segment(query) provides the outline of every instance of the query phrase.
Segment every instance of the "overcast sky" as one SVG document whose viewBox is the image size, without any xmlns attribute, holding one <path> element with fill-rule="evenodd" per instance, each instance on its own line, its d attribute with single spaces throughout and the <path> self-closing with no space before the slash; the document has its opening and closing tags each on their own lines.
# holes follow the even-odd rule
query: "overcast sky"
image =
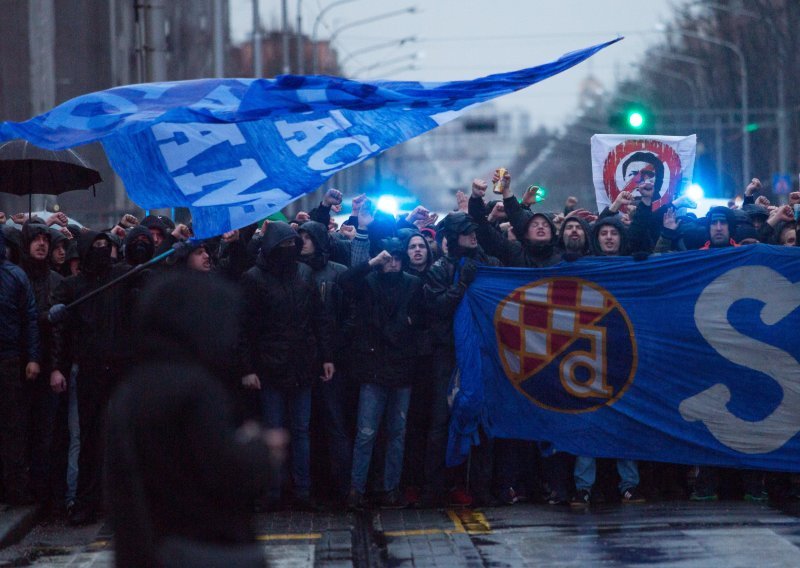
<svg viewBox="0 0 800 568">
<path fill-rule="evenodd" d="M 348 76 L 387 60 L 398 61 L 352 77 L 432 81 L 470 79 L 494 73 L 531 67 L 554 59 L 566 52 L 585 47 L 623 35 L 626 39 L 606 49 L 579 66 L 520 92 L 497 99 L 497 104 L 505 108 L 522 107 L 530 112 L 533 125 L 558 126 L 576 110 L 581 82 L 591 73 L 610 89 L 618 79 L 635 73 L 634 63 L 646 47 L 661 38 L 656 26 L 670 20 L 670 5 L 679 0 L 351 0 L 328 11 L 320 21 L 318 36 L 323 39 L 345 24 L 414 6 L 418 12 L 407 13 L 342 31 L 334 44 L 341 62 L 355 51 L 415 35 L 419 41 L 356 55 L 346 61 L 345 71 Z M 235 41 L 247 40 L 252 34 L 252 0 L 230 0 L 232 34 Z M 336 0 L 302 0 L 303 31 L 310 35 L 314 21 L 323 9 Z M 279 29 L 281 20 L 281 0 L 260 0 L 261 17 L 267 29 Z M 413 63 L 412 59 L 399 60 L 419 52 L 421 58 L 416 60 L 417 69 L 392 72 L 397 68 Z M 288 0 L 290 20 L 295 27 L 298 0 Z"/>
</svg>

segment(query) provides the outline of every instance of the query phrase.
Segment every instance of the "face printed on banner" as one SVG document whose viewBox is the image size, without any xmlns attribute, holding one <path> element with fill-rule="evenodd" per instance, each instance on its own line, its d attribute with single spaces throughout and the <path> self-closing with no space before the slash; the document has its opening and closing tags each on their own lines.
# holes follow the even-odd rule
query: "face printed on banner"
<svg viewBox="0 0 800 568">
<path fill-rule="evenodd" d="M 645 152 L 636 152 L 622 163 L 622 173 L 624 184 L 624 190 L 633 192 L 634 197 L 641 196 L 641 190 L 645 190 L 646 192 L 653 191 L 653 198 L 657 199 L 660 194 L 664 176 L 664 167 L 659 158 L 653 154 Z"/>
</svg>

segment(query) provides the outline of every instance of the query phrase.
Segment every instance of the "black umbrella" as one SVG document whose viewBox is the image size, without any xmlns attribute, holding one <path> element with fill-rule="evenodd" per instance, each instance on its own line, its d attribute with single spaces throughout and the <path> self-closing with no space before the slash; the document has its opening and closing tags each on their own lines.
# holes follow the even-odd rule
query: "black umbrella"
<svg viewBox="0 0 800 568">
<path fill-rule="evenodd" d="M 88 165 L 84 159 L 71 149 L 55 151 L 38 147 L 25 140 L 14 140 L 0 144 L 0 192 L 21 196 L 29 195 L 29 214 L 32 208 L 32 194 L 58 195 L 72 190 L 87 189 L 102 181 L 99 172 Z"/>
</svg>

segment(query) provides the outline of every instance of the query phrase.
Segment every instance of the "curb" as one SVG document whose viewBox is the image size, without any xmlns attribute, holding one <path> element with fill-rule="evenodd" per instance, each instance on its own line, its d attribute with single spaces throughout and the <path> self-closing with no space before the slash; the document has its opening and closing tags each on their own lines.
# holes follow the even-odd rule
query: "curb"
<svg viewBox="0 0 800 568">
<path fill-rule="evenodd" d="M 30 506 L 0 509 L 0 550 L 20 541 L 33 527 L 36 523 L 39 517 L 41 510 L 41 505 L 34 505 Z"/>
</svg>

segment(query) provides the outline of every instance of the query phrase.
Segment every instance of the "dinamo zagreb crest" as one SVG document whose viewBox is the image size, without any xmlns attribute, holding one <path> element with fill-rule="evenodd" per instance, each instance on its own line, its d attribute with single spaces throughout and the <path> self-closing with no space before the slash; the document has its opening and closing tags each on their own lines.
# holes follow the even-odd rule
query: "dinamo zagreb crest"
<svg viewBox="0 0 800 568">
<path fill-rule="evenodd" d="M 500 361 L 507 377 L 517 389 L 536 405 L 551 410 L 570 413 L 590 411 L 612 404 L 622 396 L 633 380 L 637 365 L 637 353 L 633 327 L 623 308 L 609 292 L 596 284 L 579 278 L 558 277 L 543 279 L 516 289 L 499 303 L 494 316 L 494 324 Z"/>
</svg>

